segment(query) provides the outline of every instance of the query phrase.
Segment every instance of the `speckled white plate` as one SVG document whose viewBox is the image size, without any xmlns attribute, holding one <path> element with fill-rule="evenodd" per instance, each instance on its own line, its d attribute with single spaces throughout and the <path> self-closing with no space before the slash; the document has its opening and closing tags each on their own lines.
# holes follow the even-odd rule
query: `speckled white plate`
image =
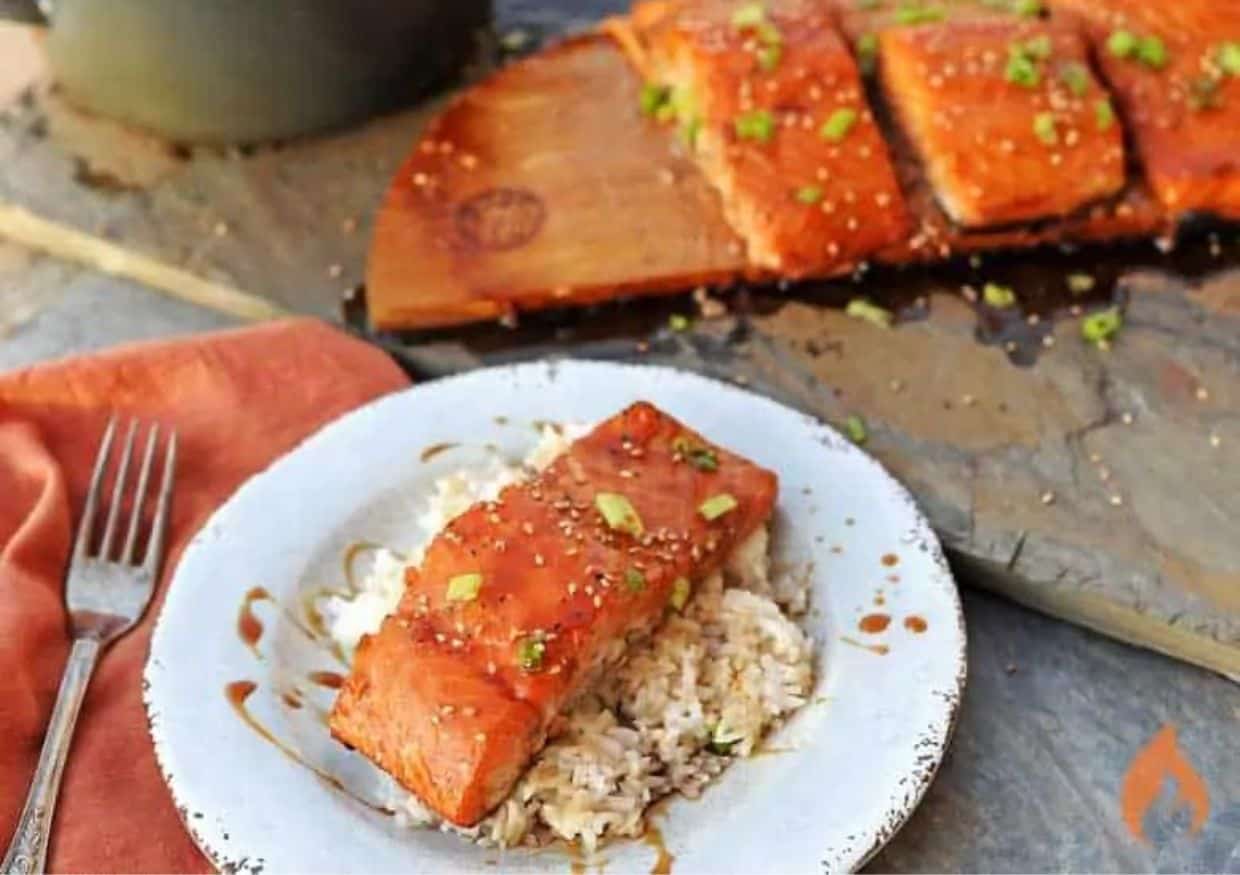
<svg viewBox="0 0 1240 875">
<path fill-rule="evenodd" d="M 827 426 L 762 397 L 693 375 L 660 368 L 577 362 L 486 369 L 387 396 L 334 422 L 246 484 L 196 536 L 181 560 L 154 634 L 146 676 L 146 701 L 157 758 L 186 824 L 204 853 L 221 869 L 257 872 L 475 872 L 490 864 L 514 872 L 569 871 L 571 860 L 564 849 L 497 851 L 476 847 L 450 834 L 405 829 L 361 800 L 376 800 L 379 775 L 365 760 L 331 742 L 322 719 L 333 695 L 313 673 L 342 671 L 327 649 L 307 634 L 303 603 L 317 588 L 343 585 L 342 555 L 350 542 L 368 539 L 398 548 L 419 538 L 409 529 L 433 479 L 495 451 L 517 459 L 533 445 L 536 421 L 596 421 L 639 399 L 650 400 L 716 441 L 777 471 L 781 482 L 774 551 L 778 564 L 812 576 L 814 610 L 804 619 L 818 646 L 816 697 L 767 743 L 780 753 L 737 762 L 696 801 L 674 800 L 656 816 L 676 873 L 843 871 L 857 868 L 884 844 L 909 816 L 935 773 L 950 735 L 965 680 L 965 634 L 958 595 L 937 541 L 909 496 L 879 465 Z M 650 872 L 657 852 L 646 843 L 625 840 L 600 851 L 608 873 Z M 238 631 L 243 613 L 263 628 L 253 648 Z M 870 614 L 891 617 L 881 633 L 861 630 Z M 271 595 L 244 604 L 257 587 Z M 233 701 L 253 685 L 242 710 Z"/>
</svg>

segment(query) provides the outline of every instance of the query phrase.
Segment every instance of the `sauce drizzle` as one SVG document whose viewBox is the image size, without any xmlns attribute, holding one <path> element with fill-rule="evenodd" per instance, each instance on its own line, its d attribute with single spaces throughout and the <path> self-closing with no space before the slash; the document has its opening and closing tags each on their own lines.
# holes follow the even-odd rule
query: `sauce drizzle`
<svg viewBox="0 0 1240 875">
<path fill-rule="evenodd" d="M 258 735 L 279 750 L 292 761 L 306 768 L 333 789 L 376 812 L 390 816 L 394 814 L 392 810 L 364 799 L 351 792 L 338 778 L 323 771 L 304 760 L 299 753 L 281 741 L 256 719 L 249 711 L 246 702 L 257 688 L 257 684 L 248 680 L 240 680 L 226 684 L 225 695 L 234 711 L 247 726 Z"/>
<path fill-rule="evenodd" d="M 670 875 L 675 858 L 668 850 L 665 844 L 663 835 L 660 829 L 652 823 L 648 823 L 641 840 L 656 851 L 656 859 L 650 871 L 650 875 Z"/>
<path fill-rule="evenodd" d="M 247 592 L 238 615 L 237 627 L 239 636 L 246 645 L 255 655 L 261 658 L 261 654 L 258 649 L 258 643 L 264 631 L 264 626 L 253 611 L 253 605 L 259 601 L 272 601 L 271 595 L 264 589 L 260 587 L 254 587 Z"/>
<path fill-rule="evenodd" d="M 927 630 L 928 626 L 927 622 L 922 617 L 915 615 L 911 615 L 906 617 L 903 624 L 906 629 L 915 634 L 922 634 Z"/>
<path fill-rule="evenodd" d="M 309 680 L 317 685 L 330 689 L 340 689 L 343 685 L 345 678 L 340 674 L 333 671 L 313 671 L 308 676 Z"/>
<path fill-rule="evenodd" d="M 893 567 L 899 563 L 899 556 L 891 553 L 882 555 L 881 562 L 885 567 Z"/>
<path fill-rule="evenodd" d="M 867 650 L 878 655 L 885 655 L 890 652 L 890 648 L 884 644 L 867 644 L 856 640 L 847 636 L 840 636 L 843 642 L 862 649 Z"/>
<path fill-rule="evenodd" d="M 430 445 L 423 449 L 419 458 L 422 463 L 426 463 L 442 453 L 456 448 L 461 445 L 456 442 L 442 442 Z"/>
<path fill-rule="evenodd" d="M 891 621 L 890 615 L 883 613 L 872 613 L 866 615 L 861 618 L 858 624 L 859 630 L 867 634 L 877 634 L 881 633 L 887 629 Z"/>
</svg>

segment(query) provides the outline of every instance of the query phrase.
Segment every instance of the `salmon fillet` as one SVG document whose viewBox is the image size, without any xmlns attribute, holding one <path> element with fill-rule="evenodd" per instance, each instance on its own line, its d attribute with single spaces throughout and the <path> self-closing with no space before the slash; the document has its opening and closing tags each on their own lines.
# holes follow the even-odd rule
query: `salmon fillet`
<svg viewBox="0 0 1240 875">
<path fill-rule="evenodd" d="M 1038 21 L 991 19 L 886 29 L 880 33 L 880 75 L 885 97 L 920 157 L 939 203 L 954 221 L 965 227 L 983 227 L 1068 215 L 1083 206 L 1119 191 L 1126 181 L 1122 132 L 1113 115 L 1098 117 L 1100 103 L 1110 112 L 1109 98 L 1090 73 L 1083 39 L 1074 30 Z"/>
<path fill-rule="evenodd" d="M 706 176 L 720 192 L 728 222 L 746 242 L 751 263 L 787 276 L 828 275 L 848 270 L 868 254 L 905 236 L 909 226 L 891 160 L 865 100 L 858 72 L 847 46 L 830 22 L 826 3 L 798 0 L 774 3 L 690 2 L 638 2 L 630 19 L 634 39 L 624 40 L 635 63 L 659 87 L 667 89 L 669 105 L 684 138 Z"/>
<path fill-rule="evenodd" d="M 503 799 L 546 738 L 550 724 L 568 702 L 623 653 L 626 637 L 651 630 L 668 611 L 683 606 L 692 582 L 719 568 L 732 549 L 770 516 L 777 490 L 776 475 L 712 444 L 648 403 L 637 403 L 598 426 L 533 479 L 505 488 L 496 501 L 477 504 L 448 524 L 431 543 L 419 568 L 409 570 L 402 602 L 377 633 L 364 637 L 329 720 L 333 736 L 371 759 L 447 820 L 465 826 L 475 823 Z"/>
<path fill-rule="evenodd" d="M 1240 6 L 1232 0 L 1163 0 L 1051 0 L 1054 13 L 1082 21 L 1090 35 L 1101 70 L 1118 97 L 1117 109 L 1127 124 L 1150 185 L 1163 206 L 1175 215 L 1198 210 L 1233 219 L 1240 219 Z"/>
</svg>

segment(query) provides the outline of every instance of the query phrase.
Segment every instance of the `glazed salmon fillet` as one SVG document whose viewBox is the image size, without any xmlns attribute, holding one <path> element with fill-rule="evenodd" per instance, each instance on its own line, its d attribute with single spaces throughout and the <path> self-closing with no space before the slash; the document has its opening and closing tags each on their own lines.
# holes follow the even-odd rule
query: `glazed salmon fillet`
<svg viewBox="0 0 1240 875">
<path fill-rule="evenodd" d="M 1145 0 L 1052 0 L 1055 15 L 1078 20 L 1088 29 L 1102 73 L 1117 94 L 1119 112 L 1128 126 L 1149 183 L 1162 205 L 1175 215 L 1199 210 L 1232 219 L 1240 219 L 1240 5 L 1231 0 L 1180 0 L 1160 2 Z"/>
<path fill-rule="evenodd" d="M 503 799 L 544 742 L 554 719 L 571 700 L 623 654 L 627 637 L 651 630 L 668 611 L 682 608 L 694 582 L 720 567 L 730 551 L 768 519 L 778 490 L 775 474 L 710 443 L 648 403 L 637 403 L 596 427 L 536 477 L 505 488 L 494 502 L 479 503 L 452 521 L 431 543 L 419 568 L 409 568 L 403 600 L 375 634 L 364 637 L 329 720 L 334 737 L 364 754 L 446 819 L 463 827 L 475 823 Z"/>
<path fill-rule="evenodd" d="M 920 159 L 939 204 L 958 225 L 973 228 L 1064 216 L 1119 191 L 1126 181 L 1123 136 L 1106 93 L 1090 73 L 1084 39 L 1074 30 L 1044 22 L 994 18 L 888 29 L 881 32 L 879 74 L 886 99 Z"/>
<path fill-rule="evenodd" d="M 668 110 L 705 175 L 721 194 L 725 216 L 747 246 L 750 263 L 786 276 L 829 275 L 846 271 L 870 253 L 906 236 L 908 221 L 892 164 L 865 99 L 858 71 L 847 45 L 833 26 L 825 2 L 789 0 L 777 3 L 689 2 L 638 2 L 629 21 L 631 32 L 619 40 L 654 88 L 665 88 Z"/>
</svg>

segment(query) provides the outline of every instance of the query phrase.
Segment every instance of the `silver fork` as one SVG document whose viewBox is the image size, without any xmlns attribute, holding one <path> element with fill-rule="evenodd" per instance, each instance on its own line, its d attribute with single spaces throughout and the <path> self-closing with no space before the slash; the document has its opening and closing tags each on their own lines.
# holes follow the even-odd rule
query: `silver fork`
<svg viewBox="0 0 1240 875">
<path fill-rule="evenodd" d="M 103 435 L 69 563 L 66 581 L 66 599 L 73 643 L 32 782 L 14 837 L 0 868 L 5 873 L 44 872 L 52 820 L 62 774 L 80 707 L 101 650 L 134 627 L 149 603 L 163 557 L 174 476 L 177 436 L 173 430 L 166 442 L 162 476 L 144 556 L 139 563 L 134 558 L 143 521 L 147 489 L 158 446 L 159 426 L 151 425 L 132 497 L 127 532 L 117 550 L 118 523 L 128 486 L 130 462 L 139 425 L 136 420 L 130 423 L 118 463 L 98 549 L 94 551 L 97 512 L 117 424 L 113 415 Z"/>
</svg>

